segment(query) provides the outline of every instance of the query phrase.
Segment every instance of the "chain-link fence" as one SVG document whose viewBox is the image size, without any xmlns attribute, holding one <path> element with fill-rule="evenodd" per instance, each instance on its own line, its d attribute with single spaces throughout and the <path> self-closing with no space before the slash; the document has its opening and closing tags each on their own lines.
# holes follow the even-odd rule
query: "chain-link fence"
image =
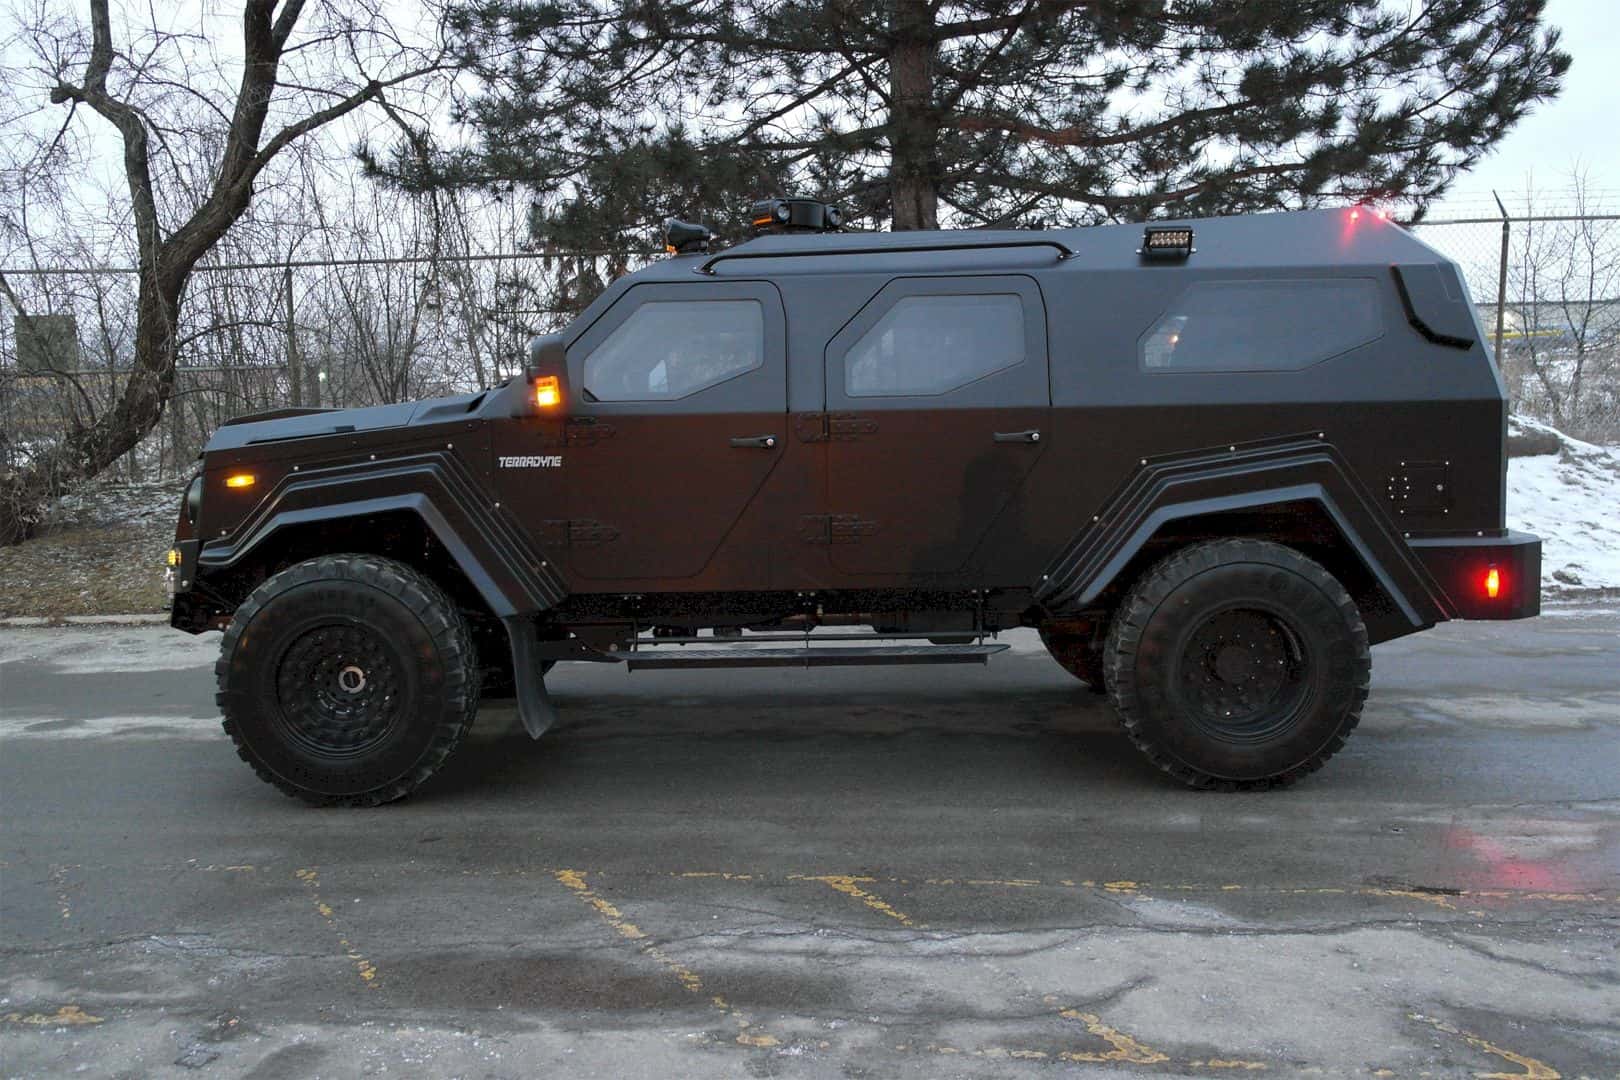
<svg viewBox="0 0 1620 1080">
<path fill-rule="evenodd" d="M 1429 220 L 1412 226 L 1413 233 L 1460 266 L 1503 374 L 1515 410 L 1543 419 L 1578 437 L 1600 442 L 1620 442 L 1620 215 L 1544 215 L 1513 217 Z"/>
<path fill-rule="evenodd" d="M 608 282 L 656 257 L 646 251 L 591 251 L 203 264 L 192 277 L 179 330 L 177 381 L 164 422 L 114 469 L 129 479 L 184 474 L 211 430 L 236 415 L 291 405 L 343 407 L 384 403 L 487 387 L 521 370 L 525 343 L 532 335 L 560 327 Z M 1620 442 L 1620 214 L 1431 220 L 1410 226 L 1417 237 L 1460 264 L 1517 408 L 1584 438 Z M 36 448 L 88 424 L 118 400 L 132 361 L 137 279 L 129 266 L 16 268 L 3 272 L 13 315 L 0 324 L 0 470 L 24 467 Z"/>
<path fill-rule="evenodd" d="M 179 334 L 176 383 L 163 423 L 113 469 L 129 479 L 178 475 L 186 471 L 210 431 L 235 415 L 287 406 L 364 406 L 485 388 L 521 370 L 527 339 L 563 324 L 610 280 L 648 263 L 651 252 L 586 251 L 199 265 L 188 287 Z M 0 323 L 0 469 L 24 467 L 36 448 L 89 423 L 118 400 L 131 367 L 138 282 L 130 266 L 13 268 L 4 271 L 11 317 Z"/>
</svg>

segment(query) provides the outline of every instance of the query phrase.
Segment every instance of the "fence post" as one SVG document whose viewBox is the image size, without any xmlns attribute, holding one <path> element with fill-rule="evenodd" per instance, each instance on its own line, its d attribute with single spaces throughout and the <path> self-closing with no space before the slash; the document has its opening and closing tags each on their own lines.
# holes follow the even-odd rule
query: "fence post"
<svg viewBox="0 0 1620 1080">
<path fill-rule="evenodd" d="M 294 317 L 293 278 L 292 267 L 288 266 L 284 272 L 285 308 L 287 344 L 287 366 L 289 381 L 289 404 L 294 407 L 301 407 L 301 366 L 299 358 Z"/>
<path fill-rule="evenodd" d="M 1492 193 L 1502 216 L 1500 253 L 1494 350 L 1494 357 L 1499 370 L 1503 369 L 1504 362 L 1502 352 L 1504 334 L 1506 293 L 1508 266 L 1510 251 L 1510 218 L 1500 198 L 1493 189 Z"/>
</svg>

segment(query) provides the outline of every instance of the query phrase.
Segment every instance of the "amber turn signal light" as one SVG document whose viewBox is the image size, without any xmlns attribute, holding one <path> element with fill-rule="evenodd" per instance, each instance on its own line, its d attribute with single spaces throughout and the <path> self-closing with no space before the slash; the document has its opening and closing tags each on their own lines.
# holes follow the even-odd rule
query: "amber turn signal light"
<svg viewBox="0 0 1620 1080">
<path fill-rule="evenodd" d="M 561 404 L 562 399 L 559 378 L 553 375 L 537 377 L 534 382 L 534 399 L 537 407 L 543 409 L 553 408 Z"/>
<path fill-rule="evenodd" d="M 250 473 L 239 473 L 227 476 L 225 482 L 227 487 L 233 489 L 242 489 L 252 487 L 256 481 L 255 475 Z"/>
</svg>

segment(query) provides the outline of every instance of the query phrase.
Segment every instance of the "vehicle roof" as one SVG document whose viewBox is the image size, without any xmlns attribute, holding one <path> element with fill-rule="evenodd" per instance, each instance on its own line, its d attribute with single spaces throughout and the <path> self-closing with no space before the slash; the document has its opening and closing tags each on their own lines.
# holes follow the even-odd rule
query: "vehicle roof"
<svg viewBox="0 0 1620 1080">
<path fill-rule="evenodd" d="M 1186 261 L 1145 263 L 1139 255 L 1144 223 L 1044 230 L 962 230 L 765 235 L 708 255 L 683 255 L 661 260 L 629 276 L 638 281 L 688 281 L 698 277 L 699 267 L 711 266 L 715 277 L 753 277 L 897 269 L 921 271 L 972 269 L 988 265 L 1060 266 L 1079 270 L 1156 268 L 1162 266 L 1191 266 L 1203 269 L 1323 266 L 1340 267 L 1440 262 L 1445 259 L 1399 225 L 1366 208 L 1327 209 L 1146 223 L 1193 227 L 1196 252 Z M 1074 253 L 1058 263 L 1056 249 L 1015 247 L 998 250 L 985 245 L 1026 245 L 1038 240 L 1062 244 Z M 963 244 L 961 250 L 916 250 L 951 243 Z"/>
</svg>

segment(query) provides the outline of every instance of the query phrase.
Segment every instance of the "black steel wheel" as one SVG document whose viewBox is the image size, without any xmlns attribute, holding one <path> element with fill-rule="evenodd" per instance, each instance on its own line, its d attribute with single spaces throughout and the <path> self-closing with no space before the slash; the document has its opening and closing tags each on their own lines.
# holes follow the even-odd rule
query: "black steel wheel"
<svg viewBox="0 0 1620 1080">
<path fill-rule="evenodd" d="M 1041 627 L 1039 633 L 1042 644 L 1057 663 L 1072 675 L 1084 683 L 1091 692 L 1100 695 L 1106 693 L 1103 654 L 1101 650 L 1093 646 L 1088 635 L 1072 634 Z"/>
<path fill-rule="evenodd" d="M 1194 544 L 1162 560 L 1133 585 L 1111 623 L 1105 660 L 1110 697 L 1129 737 L 1159 768 L 1192 787 L 1237 790 L 1282 787 L 1321 767 L 1341 747 L 1358 721 L 1369 688 L 1370 660 L 1366 631 L 1357 607 L 1341 584 L 1320 565 L 1292 548 L 1263 540 L 1222 540 Z"/>
<path fill-rule="evenodd" d="M 242 756 L 262 778 L 284 792 L 313 803 L 371 806 L 403 797 L 431 776 L 458 746 L 476 711 L 479 687 L 477 655 L 468 626 L 456 607 L 433 582 L 406 565 L 365 554 L 320 557 L 291 567 L 268 579 L 240 606 L 226 632 L 216 670 L 224 727 Z"/>
</svg>

